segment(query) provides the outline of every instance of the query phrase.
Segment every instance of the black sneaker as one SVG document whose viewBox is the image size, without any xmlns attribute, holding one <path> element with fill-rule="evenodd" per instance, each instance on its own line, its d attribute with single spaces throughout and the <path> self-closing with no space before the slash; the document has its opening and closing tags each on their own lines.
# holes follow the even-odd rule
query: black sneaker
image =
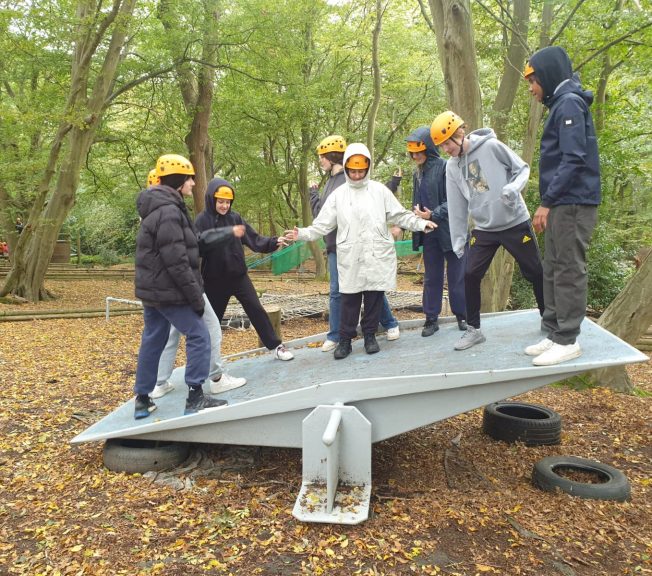
<svg viewBox="0 0 652 576">
<path fill-rule="evenodd" d="M 135 410 L 134 415 L 135 419 L 141 419 L 149 416 L 151 412 L 155 410 L 157 407 L 151 398 L 147 395 L 137 395 L 135 401 Z"/>
<path fill-rule="evenodd" d="M 201 387 L 191 387 L 186 402 L 186 406 L 184 414 L 192 414 L 204 409 L 209 408 L 223 406 L 229 404 L 226 400 L 205 396 Z"/>
<path fill-rule="evenodd" d="M 422 337 L 428 337 L 432 335 L 439 330 L 439 328 L 437 320 L 427 319 L 424 325 L 421 333 Z"/>
<path fill-rule="evenodd" d="M 338 344 L 334 352 L 334 359 L 342 359 L 347 357 L 352 351 L 351 339 L 342 339 Z"/>
<path fill-rule="evenodd" d="M 379 352 L 380 350 L 379 346 L 376 339 L 375 334 L 369 333 L 364 335 L 364 347 L 367 354 L 373 354 Z"/>
<path fill-rule="evenodd" d="M 457 317 L 458 330 L 462 331 L 466 331 L 467 327 L 467 323 L 465 318 L 463 317 Z"/>
</svg>

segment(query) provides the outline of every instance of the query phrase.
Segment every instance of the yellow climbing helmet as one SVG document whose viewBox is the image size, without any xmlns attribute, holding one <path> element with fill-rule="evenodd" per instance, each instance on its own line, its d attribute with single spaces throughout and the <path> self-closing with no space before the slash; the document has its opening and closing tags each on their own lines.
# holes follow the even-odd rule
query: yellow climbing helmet
<svg viewBox="0 0 652 576">
<path fill-rule="evenodd" d="M 526 78 L 531 75 L 535 73 L 535 69 L 531 66 L 529 62 L 526 62 L 526 63 L 523 74 L 524 78 Z"/>
<path fill-rule="evenodd" d="M 158 177 L 167 176 L 173 174 L 182 174 L 194 176 L 195 172 L 194 168 L 191 162 L 183 156 L 175 154 L 166 154 L 159 157 L 157 161 L 155 170 Z"/>
<path fill-rule="evenodd" d="M 320 156 L 329 152 L 341 152 L 343 153 L 347 145 L 345 140 L 342 136 L 336 135 L 332 135 L 325 138 L 321 141 L 317 147 L 317 152 Z"/>
<path fill-rule="evenodd" d="M 152 186 L 157 185 L 161 182 L 159 178 L 156 174 L 156 168 L 154 168 L 149 171 L 147 181 L 148 187 Z"/>
<path fill-rule="evenodd" d="M 369 159 L 365 156 L 361 154 L 355 154 L 350 156 L 346 162 L 345 167 L 349 169 L 358 169 L 360 170 L 369 168 Z"/>
<path fill-rule="evenodd" d="M 451 111 L 447 111 L 438 115 L 434 120 L 430 128 L 430 132 L 433 142 L 438 146 L 449 139 L 464 122 L 458 115 Z"/>
<path fill-rule="evenodd" d="M 413 153 L 425 151 L 426 149 L 426 144 L 422 141 L 409 141 L 408 139 L 407 144 L 407 149 L 409 153 Z"/>
<path fill-rule="evenodd" d="M 234 192 L 229 186 L 223 185 L 218 188 L 214 194 L 214 198 L 218 199 L 229 200 L 233 201 L 234 197 Z"/>
</svg>

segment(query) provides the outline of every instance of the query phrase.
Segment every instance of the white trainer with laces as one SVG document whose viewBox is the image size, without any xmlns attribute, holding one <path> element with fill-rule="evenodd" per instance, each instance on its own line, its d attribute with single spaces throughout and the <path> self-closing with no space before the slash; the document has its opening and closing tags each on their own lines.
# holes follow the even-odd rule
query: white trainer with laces
<svg viewBox="0 0 652 576">
<path fill-rule="evenodd" d="M 391 328 L 387 329 L 386 336 L 386 340 L 391 341 L 396 340 L 400 338 L 400 330 L 399 326 L 398 326 Z"/>
<path fill-rule="evenodd" d="M 533 356 L 538 356 L 544 352 L 548 350 L 553 346 L 553 342 L 549 338 L 545 338 L 536 344 L 526 347 L 524 351 L 526 355 Z"/>
<path fill-rule="evenodd" d="M 547 350 L 532 360 L 533 365 L 538 366 L 549 366 L 558 364 L 579 357 L 582 353 L 581 348 L 577 342 L 569 345 L 562 345 L 555 343 Z"/>
<path fill-rule="evenodd" d="M 160 398 L 175 389 L 174 385 L 168 381 L 160 385 L 156 385 L 154 389 L 150 394 L 150 397 L 155 399 Z"/>
<path fill-rule="evenodd" d="M 210 390 L 212 394 L 217 394 L 238 388 L 246 384 L 247 380 L 242 377 L 234 377 L 224 372 L 218 380 L 211 380 L 210 385 Z"/>
<path fill-rule="evenodd" d="M 326 339 L 322 345 L 321 347 L 321 351 L 324 352 L 328 352 L 332 351 L 337 347 L 338 343 L 328 339 Z"/>
<path fill-rule="evenodd" d="M 274 352 L 275 358 L 283 361 L 287 361 L 291 360 L 295 357 L 290 350 L 286 348 L 284 344 L 279 344 Z"/>
</svg>

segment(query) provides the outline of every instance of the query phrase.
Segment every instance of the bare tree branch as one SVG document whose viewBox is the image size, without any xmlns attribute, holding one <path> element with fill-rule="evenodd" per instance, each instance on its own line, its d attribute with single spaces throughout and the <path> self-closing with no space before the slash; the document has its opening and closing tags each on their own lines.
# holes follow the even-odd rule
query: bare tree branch
<svg viewBox="0 0 652 576">
<path fill-rule="evenodd" d="M 588 63 L 603 52 L 613 46 L 618 44 L 624 40 L 643 30 L 652 25 L 652 21 L 648 21 L 648 22 L 637 28 L 624 34 L 610 42 L 605 45 L 595 52 L 589 57 L 583 61 L 575 67 L 575 71 L 579 71 L 582 67 Z"/>
</svg>

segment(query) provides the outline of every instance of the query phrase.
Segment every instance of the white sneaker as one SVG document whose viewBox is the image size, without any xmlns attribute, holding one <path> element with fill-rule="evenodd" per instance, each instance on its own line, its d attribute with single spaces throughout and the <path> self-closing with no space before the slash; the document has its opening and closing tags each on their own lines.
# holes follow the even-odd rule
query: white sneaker
<svg viewBox="0 0 652 576">
<path fill-rule="evenodd" d="M 386 340 L 391 341 L 396 340 L 400 338 L 400 330 L 399 326 L 398 326 L 391 328 L 387 329 L 386 336 Z"/>
<path fill-rule="evenodd" d="M 337 347 L 338 343 L 328 339 L 326 339 L 322 345 L 321 347 L 321 351 L 324 352 L 328 352 L 332 351 Z"/>
<path fill-rule="evenodd" d="M 555 343 L 547 350 L 532 360 L 533 365 L 538 366 L 547 366 L 554 365 L 579 357 L 582 353 L 581 349 L 578 343 L 566 345 L 562 345 Z"/>
<path fill-rule="evenodd" d="M 294 356 L 291 351 L 284 346 L 284 344 L 280 344 L 275 350 L 274 354 L 275 358 L 283 361 L 287 361 L 292 360 Z"/>
<path fill-rule="evenodd" d="M 536 344 L 526 347 L 524 351 L 526 355 L 533 356 L 538 356 L 544 352 L 548 350 L 553 346 L 553 342 L 549 338 L 545 338 Z"/>
<path fill-rule="evenodd" d="M 224 372 L 217 381 L 211 379 L 210 386 L 210 390 L 212 394 L 217 394 L 238 388 L 246 384 L 247 380 L 242 377 L 234 377 Z"/>
<path fill-rule="evenodd" d="M 160 385 L 156 385 L 154 389 L 150 394 L 150 397 L 154 399 L 160 398 L 175 389 L 174 385 L 168 381 Z"/>
</svg>

